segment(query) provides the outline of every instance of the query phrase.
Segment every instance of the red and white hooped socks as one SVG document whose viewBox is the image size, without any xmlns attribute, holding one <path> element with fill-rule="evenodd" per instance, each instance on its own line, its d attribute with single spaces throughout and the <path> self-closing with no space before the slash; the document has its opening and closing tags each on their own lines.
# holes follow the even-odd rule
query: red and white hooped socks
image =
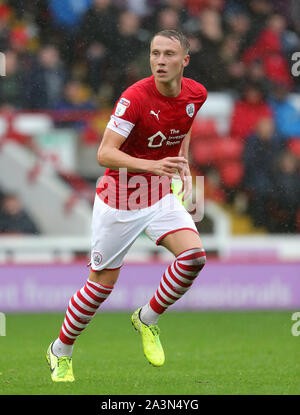
<svg viewBox="0 0 300 415">
<path fill-rule="evenodd" d="M 196 277 L 205 265 L 206 259 L 205 250 L 200 248 L 193 248 L 185 251 L 178 255 L 174 261 L 166 270 L 160 282 L 160 285 L 149 303 L 142 307 L 140 314 L 142 322 L 148 325 L 155 325 L 160 315 L 172 304 L 178 300 L 188 291 Z"/>
<path fill-rule="evenodd" d="M 188 291 L 196 277 L 204 266 L 206 261 L 205 249 L 195 248 L 182 252 L 166 270 L 160 282 L 160 285 L 149 303 L 142 307 L 140 315 L 142 322 L 149 325 L 156 325 L 159 317 L 167 308 L 178 300 Z M 77 337 L 87 326 L 101 304 L 109 295 L 113 288 L 97 283 L 88 280 L 85 286 L 80 289 L 71 299 L 64 320 L 59 337 L 53 344 L 53 353 L 59 357 L 72 355 L 73 345 Z"/>
<path fill-rule="evenodd" d="M 73 345 L 76 339 L 87 326 L 99 307 L 106 299 L 112 291 L 113 287 L 106 286 L 98 283 L 87 280 L 86 285 L 74 294 L 69 303 L 59 337 L 53 344 L 53 353 L 59 357 L 64 356 L 72 356 Z"/>
</svg>

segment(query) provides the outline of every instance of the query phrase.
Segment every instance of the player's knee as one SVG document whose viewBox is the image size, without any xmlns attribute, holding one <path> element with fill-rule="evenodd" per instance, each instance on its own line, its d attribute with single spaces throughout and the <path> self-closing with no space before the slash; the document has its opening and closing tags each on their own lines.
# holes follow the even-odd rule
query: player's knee
<svg viewBox="0 0 300 415">
<path fill-rule="evenodd" d="M 206 257 L 205 250 L 202 248 L 195 248 L 184 252 L 184 256 L 181 260 L 185 262 L 188 257 L 188 259 L 189 265 L 192 266 L 193 270 L 196 271 L 200 272 L 204 266 L 206 262 Z M 181 256 L 182 255 L 178 256 L 181 257 Z"/>
<path fill-rule="evenodd" d="M 199 248 L 195 254 L 194 254 L 195 256 L 193 260 L 193 263 L 196 268 L 198 268 L 199 271 L 201 271 L 204 266 L 206 262 L 206 256 L 205 251 L 203 248 Z"/>
</svg>

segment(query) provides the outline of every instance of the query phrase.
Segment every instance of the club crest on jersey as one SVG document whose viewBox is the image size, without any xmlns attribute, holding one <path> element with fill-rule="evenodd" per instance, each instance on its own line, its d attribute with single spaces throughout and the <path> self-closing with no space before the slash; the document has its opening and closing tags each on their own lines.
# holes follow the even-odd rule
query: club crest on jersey
<svg viewBox="0 0 300 415">
<path fill-rule="evenodd" d="M 95 265 L 97 266 L 101 264 L 103 257 L 102 259 L 102 255 L 98 252 L 93 252 L 93 260 Z"/>
<path fill-rule="evenodd" d="M 124 115 L 124 114 L 126 110 L 130 105 L 130 101 L 127 99 L 122 97 L 119 101 L 116 108 L 115 114 L 116 116 L 120 116 Z"/>
<path fill-rule="evenodd" d="M 195 111 L 195 107 L 194 103 L 190 103 L 192 104 L 188 104 L 186 107 L 186 110 L 187 114 L 189 117 L 193 117 Z"/>
</svg>

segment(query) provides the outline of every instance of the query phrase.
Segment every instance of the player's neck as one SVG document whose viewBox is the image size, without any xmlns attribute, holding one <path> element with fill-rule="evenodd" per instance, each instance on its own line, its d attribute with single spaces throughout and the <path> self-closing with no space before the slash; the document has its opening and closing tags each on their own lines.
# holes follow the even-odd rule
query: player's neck
<svg viewBox="0 0 300 415">
<path fill-rule="evenodd" d="M 182 78 L 174 80 L 173 80 L 167 83 L 165 82 L 160 82 L 156 80 L 155 79 L 155 84 L 157 89 L 160 93 L 161 94 L 167 97 L 176 97 L 180 94 L 181 90 L 181 86 Z"/>
</svg>

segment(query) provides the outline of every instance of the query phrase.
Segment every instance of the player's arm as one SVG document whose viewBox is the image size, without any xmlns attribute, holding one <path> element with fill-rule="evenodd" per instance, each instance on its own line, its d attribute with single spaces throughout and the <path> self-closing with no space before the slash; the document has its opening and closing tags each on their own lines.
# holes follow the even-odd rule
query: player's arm
<svg viewBox="0 0 300 415">
<path fill-rule="evenodd" d="M 192 126 L 186 135 L 181 145 L 180 151 L 179 152 L 179 156 L 181 156 L 187 159 L 188 161 L 189 149 L 190 142 L 191 136 L 191 132 Z"/>
<path fill-rule="evenodd" d="M 182 181 L 182 188 L 179 192 L 180 195 L 184 190 L 184 195 L 182 199 L 182 200 L 186 200 L 191 193 L 192 191 L 192 179 L 190 170 L 188 162 L 180 172 L 180 177 Z M 183 141 L 179 152 L 179 156 L 181 156 L 188 160 L 191 135 L 191 132 L 192 126 L 186 135 Z"/>
<path fill-rule="evenodd" d="M 180 172 L 188 162 L 183 156 L 173 157 L 169 157 L 159 160 L 150 160 L 138 158 L 129 155 L 120 150 L 121 146 L 126 139 L 127 138 L 109 128 L 106 128 L 97 154 L 97 158 L 100 165 L 116 170 L 121 168 L 125 168 L 129 171 L 142 172 L 149 172 L 156 175 L 172 177 L 178 169 Z"/>
</svg>

